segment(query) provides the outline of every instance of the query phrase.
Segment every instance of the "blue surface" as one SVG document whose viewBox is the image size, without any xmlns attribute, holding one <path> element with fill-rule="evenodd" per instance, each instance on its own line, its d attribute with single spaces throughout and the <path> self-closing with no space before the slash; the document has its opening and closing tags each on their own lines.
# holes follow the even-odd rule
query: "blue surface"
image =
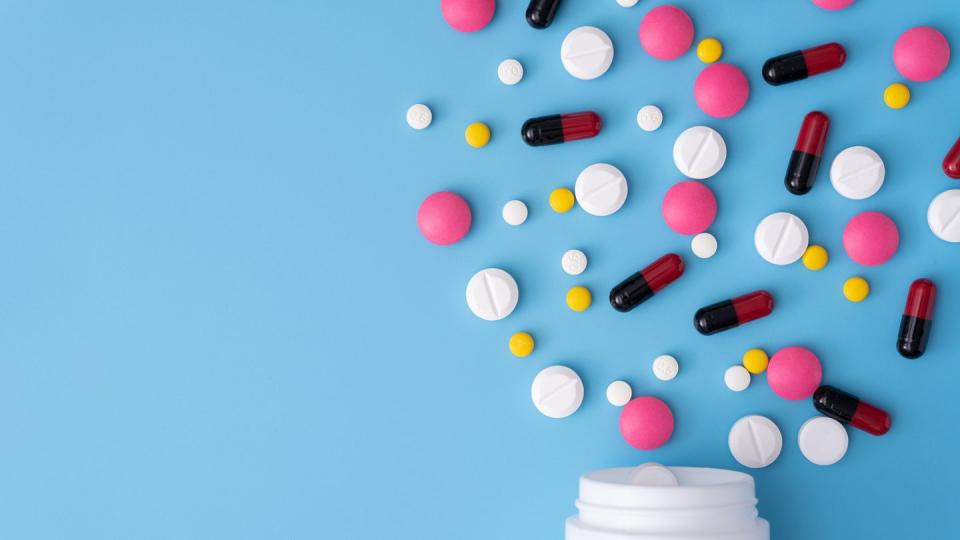
<svg viewBox="0 0 960 540">
<path fill-rule="evenodd" d="M 697 37 L 719 36 L 730 61 L 746 70 L 753 90 L 746 109 L 730 120 L 707 119 L 692 101 L 692 83 L 702 66 L 692 52 L 673 62 L 656 62 L 639 47 L 635 31 L 651 0 L 627 11 L 612 1 L 565 0 L 552 27 L 540 32 L 525 26 L 522 0 L 502 1 L 492 25 L 477 34 L 459 34 L 444 24 L 436 2 L 186 1 L 5 1 L 0 8 L 0 247 L 0 537 L 9 539 L 360 538 L 560 539 L 583 471 L 646 461 L 737 468 L 725 441 L 734 420 L 752 412 L 771 416 L 784 430 L 785 449 L 775 465 L 755 472 L 761 507 L 777 539 L 946 538 L 953 529 L 958 473 L 957 334 L 960 317 L 960 247 L 935 239 L 925 224 L 926 207 L 935 194 L 957 186 L 938 167 L 959 132 L 958 59 L 934 82 L 910 84 L 914 100 L 904 111 L 887 110 L 880 98 L 885 85 L 900 79 L 890 58 L 895 37 L 909 26 L 934 23 L 960 48 L 960 19 L 953 0 L 910 2 L 862 0 L 842 13 L 823 12 L 807 1 L 680 2 L 696 21 Z M 836 467 L 808 464 L 796 447 L 796 430 L 814 411 L 809 403 L 777 399 L 761 376 L 741 395 L 726 390 L 721 375 L 751 346 L 773 350 L 798 343 L 821 356 L 827 381 L 871 399 L 894 414 L 894 430 L 880 439 L 852 429 L 850 452 Z M 666 229 L 658 209 L 663 194 L 680 177 L 670 156 L 677 133 L 701 122 L 720 130 L 730 150 L 726 167 L 708 182 L 719 198 L 718 255 L 704 262 L 689 255 L 688 239 Z M 633 451 L 618 435 L 618 413 L 604 398 L 605 385 L 618 377 L 670 404 L 678 421 L 674 437 L 658 451 Z M 763 263 L 753 248 L 753 228 L 762 217 L 778 209 L 798 213 L 833 257 L 820 273 Z M 623 210 L 608 218 L 550 212 L 546 195 L 597 161 L 615 163 L 628 177 L 631 192 Z M 824 109 L 834 121 L 814 192 L 800 199 L 785 192 L 781 179 L 802 115 Z M 884 210 L 900 225 L 901 250 L 883 267 L 859 268 L 842 252 L 841 231 L 849 217 L 863 210 Z M 685 254 L 688 274 L 650 302 L 624 316 L 603 300 L 612 284 L 669 250 Z M 760 81 L 759 67 L 768 56 L 832 40 L 843 42 L 850 55 L 842 70 L 776 89 Z M 415 226 L 416 207 L 428 193 L 445 188 L 464 193 L 474 210 L 474 225 L 465 241 L 443 249 L 426 243 Z M 932 338 L 925 357 L 912 363 L 897 356 L 894 343 L 908 283 L 927 275 L 941 286 Z M 844 147 L 870 145 L 885 158 L 888 181 L 867 201 L 844 200 L 828 185 L 829 160 Z M 566 31 L 585 23 L 605 28 L 617 46 L 613 68 L 598 81 L 576 81 L 561 68 L 557 51 Z M 703 338 L 689 322 L 701 305 L 762 287 L 778 298 L 774 316 L 723 334 Z M 563 421 L 546 420 L 530 404 L 529 385 L 537 370 L 559 362 L 579 370 L 588 391 L 581 411 Z M 487 323 L 470 314 L 462 297 L 469 276 L 488 265 L 513 272 L 522 290 L 519 309 L 503 322 Z M 533 150 L 516 133 L 527 116 L 596 109 L 607 123 L 594 140 Z M 667 119 L 659 132 L 643 133 L 635 126 L 635 111 L 647 102 L 661 105 Z M 523 198 L 532 209 L 527 224 L 511 229 L 500 220 L 500 206 L 510 198 Z M 573 246 L 587 251 L 591 267 L 577 279 L 560 272 L 560 254 Z M 564 307 L 564 292 L 575 283 L 591 287 L 597 302 L 580 315 Z M 676 354 L 683 366 L 675 382 L 655 380 L 649 362 L 660 353 Z M 405 126 L 404 110 L 415 101 L 431 105 L 435 124 L 421 133 Z M 499 84 L 495 67 L 507 56 L 522 60 L 527 76 L 516 88 Z M 862 305 L 844 301 L 840 285 L 851 275 L 864 275 L 874 291 Z M 494 140 L 480 151 L 463 144 L 463 128 L 478 119 L 491 125 Z M 538 349 L 526 360 L 508 355 L 507 338 L 518 329 L 534 333 Z"/>
</svg>

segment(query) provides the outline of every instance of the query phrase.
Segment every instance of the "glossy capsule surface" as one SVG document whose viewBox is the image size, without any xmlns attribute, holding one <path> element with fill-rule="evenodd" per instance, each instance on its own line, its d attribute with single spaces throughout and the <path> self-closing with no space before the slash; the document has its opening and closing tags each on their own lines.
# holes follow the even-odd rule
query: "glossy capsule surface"
<svg viewBox="0 0 960 540">
<path fill-rule="evenodd" d="M 903 356 L 909 359 L 914 359 L 919 357 L 924 353 L 930 330 L 934 305 L 937 291 L 934 283 L 928 279 L 918 279 L 913 282 L 909 289 L 906 303 L 902 317 L 897 343 L 897 350 Z"/>
<path fill-rule="evenodd" d="M 643 269 L 631 275 L 611 290 L 609 298 L 611 305 L 620 312 L 628 312 L 648 299 L 681 276 L 684 271 L 684 262 L 678 254 L 670 253 L 658 259 Z"/>
<path fill-rule="evenodd" d="M 887 412 L 862 400 L 855 396 L 831 386 L 825 385 L 818 388 L 813 395 L 813 403 L 816 409 L 824 415 L 874 435 L 882 435 L 888 432 L 892 424 L 892 419 Z"/>
<path fill-rule="evenodd" d="M 542 146 L 562 143 L 580 139 L 595 137 L 602 130 L 602 119 L 594 112 L 586 111 L 575 113 L 552 115 L 528 119 L 521 128 L 521 134 L 524 141 L 531 146 Z"/>
<path fill-rule="evenodd" d="M 768 59 L 763 65 L 762 74 L 764 79 L 771 85 L 779 85 L 804 79 L 821 73 L 839 68 L 844 64 L 846 57 L 845 49 L 839 43 L 829 43 L 820 46 L 788 53 Z"/>
<path fill-rule="evenodd" d="M 771 294 L 766 291 L 760 290 L 733 299 L 720 302 L 699 309 L 694 316 L 694 326 L 701 334 L 708 335 L 714 334 L 766 316 L 772 312 L 774 307 L 774 300 Z"/>
<path fill-rule="evenodd" d="M 786 187 L 789 192 L 798 195 L 806 194 L 812 189 L 820 163 L 830 124 L 829 116 L 819 111 L 814 111 L 807 114 L 804 119 L 793 151 L 788 166 L 784 181 Z"/>
<path fill-rule="evenodd" d="M 958 138 L 945 157 L 942 164 L 942 169 L 947 176 L 954 179 L 960 179 L 960 138 Z"/>
<path fill-rule="evenodd" d="M 539 29 L 543 29 L 549 26 L 552 22 L 560 2 L 560 0 L 531 0 L 526 11 L 526 20 L 531 27 Z"/>
</svg>

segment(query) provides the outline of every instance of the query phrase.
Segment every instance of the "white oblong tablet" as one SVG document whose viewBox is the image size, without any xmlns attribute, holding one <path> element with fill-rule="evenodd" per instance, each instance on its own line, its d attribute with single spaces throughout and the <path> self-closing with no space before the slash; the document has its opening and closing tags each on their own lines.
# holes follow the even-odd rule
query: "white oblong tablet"
<svg viewBox="0 0 960 540">
<path fill-rule="evenodd" d="M 585 168 L 578 177 L 575 184 L 575 194 L 577 203 L 587 212 L 596 216 L 606 216 L 612 214 L 621 208 L 625 201 L 628 191 L 628 187 L 626 179 L 622 172 L 614 166 L 604 163 L 596 163 Z"/>
<path fill-rule="evenodd" d="M 632 396 L 632 389 L 626 381 L 618 380 L 609 384 L 606 390 L 606 396 L 611 405 L 621 407 L 627 404 L 630 400 Z"/>
<path fill-rule="evenodd" d="M 798 434 L 798 444 L 804 457 L 814 464 L 824 466 L 834 464 L 843 458 L 847 451 L 849 442 L 848 434 L 844 426 L 839 422 L 831 418 L 823 416 L 819 416 L 808 419 L 801 427 Z"/>
<path fill-rule="evenodd" d="M 928 208 L 927 217 L 928 224 L 932 232 L 939 238 L 948 242 L 960 242 L 960 189 L 951 189 L 941 193 L 932 200 Z"/>
<path fill-rule="evenodd" d="M 522 80 L 524 72 L 522 64 L 515 59 L 510 58 L 501 62 L 498 67 L 498 77 L 503 84 L 511 86 L 517 84 Z"/>
<path fill-rule="evenodd" d="M 756 414 L 739 419 L 731 428 L 728 439 L 728 444 L 732 455 L 741 465 L 752 468 L 761 468 L 772 464 L 780 455 L 782 448 L 782 435 L 776 424 L 768 418 Z"/>
<path fill-rule="evenodd" d="M 601 76 L 608 70 L 612 62 L 614 54 L 613 45 L 608 35 L 598 28 L 590 26 L 584 26 L 573 29 L 564 39 L 561 46 L 561 58 L 564 68 L 574 77 L 584 80 L 590 80 Z"/>
<path fill-rule="evenodd" d="M 724 374 L 724 380 L 725 384 L 731 391 L 740 392 L 749 387 L 751 380 L 750 374 L 743 365 L 735 365 L 728 368 Z"/>
<path fill-rule="evenodd" d="M 579 275 L 584 272 L 587 267 L 588 261 L 586 255 L 581 251 L 577 249 L 572 249 L 565 252 L 561 259 L 561 265 L 564 272 L 570 275 Z"/>
<path fill-rule="evenodd" d="M 629 474 L 630 483 L 634 485 L 651 486 L 678 486 L 679 482 L 676 476 L 669 468 L 654 462 L 648 462 L 635 467 Z"/>
<path fill-rule="evenodd" d="M 698 258 L 706 259 L 715 255 L 718 248 L 718 244 L 716 239 L 712 234 L 704 232 L 694 236 L 691 242 L 691 248 L 693 252 Z"/>
<path fill-rule="evenodd" d="M 660 128 L 663 121 L 663 117 L 661 109 L 654 105 L 646 105 L 639 110 L 637 114 L 637 122 L 640 128 L 648 132 L 654 131 Z"/>
<path fill-rule="evenodd" d="M 766 217 L 759 223 L 755 231 L 755 246 L 757 251 L 765 261 L 778 265 L 787 265 L 799 260 L 809 245 L 809 234 L 806 225 L 798 216 L 785 212 L 777 212 Z"/>
<path fill-rule="evenodd" d="M 675 357 L 668 355 L 660 355 L 654 359 L 652 369 L 655 376 L 662 381 L 669 381 L 673 379 L 678 375 L 679 369 L 679 364 Z"/>
<path fill-rule="evenodd" d="M 534 378 L 531 388 L 531 395 L 533 403 L 540 412 L 549 418 L 564 418 L 574 413 L 581 405 L 584 394 L 582 382 L 578 374 L 568 367 L 557 365 L 542 369 Z"/>
<path fill-rule="evenodd" d="M 528 208 L 522 201 L 516 200 L 511 200 L 505 204 L 502 210 L 502 217 L 507 224 L 515 226 L 523 224 L 526 220 L 528 216 Z"/>
<path fill-rule="evenodd" d="M 466 290 L 466 298 L 468 306 L 475 315 L 484 320 L 493 321 L 505 318 L 515 309 L 519 298 L 519 292 L 517 284 L 513 277 L 504 270 L 496 268 L 487 268 L 478 272 L 469 280 Z"/>
<path fill-rule="evenodd" d="M 718 132 L 706 126 L 694 126 L 686 130 L 679 135 L 674 144 L 673 153 L 674 162 L 681 173 L 690 178 L 697 179 L 706 179 L 716 174 L 723 166 L 727 155 L 727 151 L 724 139 Z"/>
<path fill-rule="evenodd" d="M 406 115 L 406 119 L 409 126 L 415 129 L 420 130 L 424 129 L 430 125 L 432 121 L 432 111 L 425 104 L 415 104 L 408 109 Z"/>
<path fill-rule="evenodd" d="M 868 198 L 876 193 L 881 187 L 884 181 L 885 169 L 883 161 L 875 151 L 865 146 L 854 146 L 843 150 L 833 160 L 830 171 L 831 182 L 835 190 L 844 197 L 856 200 Z"/>
</svg>

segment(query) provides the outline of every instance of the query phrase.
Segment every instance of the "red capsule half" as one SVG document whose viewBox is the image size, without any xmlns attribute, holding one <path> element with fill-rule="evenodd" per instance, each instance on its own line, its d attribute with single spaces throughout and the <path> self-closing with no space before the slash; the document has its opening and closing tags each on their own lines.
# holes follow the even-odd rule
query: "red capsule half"
<svg viewBox="0 0 960 540">
<path fill-rule="evenodd" d="M 943 160 L 942 169 L 947 176 L 954 179 L 960 179 L 960 138 L 958 138 Z"/>
<path fill-rule="evenodd" d="M 813 111 L 806 115 L 802 124 L 793 152 L 792 152 L 784 182 L 788 191 L 796 195 L 802 195 L 807 193 L 812 189 L 821 159 L 830 125 L 829 117 L 821 111 Z"/>
</svg>

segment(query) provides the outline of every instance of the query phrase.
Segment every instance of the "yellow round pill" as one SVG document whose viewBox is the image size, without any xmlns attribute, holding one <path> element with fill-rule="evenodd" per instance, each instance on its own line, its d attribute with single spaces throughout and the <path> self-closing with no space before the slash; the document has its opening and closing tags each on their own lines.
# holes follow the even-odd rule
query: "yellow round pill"
<svg viewBox="0 0 960 540">
<path fill-rule="evenodd" d="M 512 354 L 518 357 L 525 357 L 529 355 L 533 352 L 535 346 L 533 337 L 528 332 L 517 332 L 511 336 L 508 346 Z"/>
<path fill-rule="evenodd" d="M 719 60 L 723 52 L 723 47 L 720 41 L 712 37 L 701 40 L 697 47 L 697 57 L 703 62 L 709 64 Z"/>
<path fill-rule="evenodd" d="M 465 133 L 466 142 L 471 146 L 477 148 L 483 147 L 488 144 L 491 134 L 489 127 L 485 124 L 480 122 L 476 122 L 467 126 Z"/>
<path fill-rule="evenodd" d="M 575 286 L 569 290 L 566 297 L 566 301 L 569 308 L 574 311 L 581 312 L 587 309 L 591 305 L 592 299 L 591 293 L 586 287 L 580 286 Z"/>
<path fill-rule="evenodd" d="M 557 188 L 550 193 L 549 200 L 549 204 L 554 211 L 558 213 L 565 213 L 572 209 L 575 201 L 575 197 L 572 191 L 567 188 Z"/>
<path fill-rule="evenodd" d="M 847 300 L 854 302 L 861 302 L 869 295 L 869 283 L 863 278 L 858 276 L 847 279 L 843 286 L 843 293 Z"/>
<path fill-rule="evenodd" d="M 819 271 L 827 265 L 829 258 L 828 253 L 824 247 L 819 245 L 810 245 L 803 254 L 802 261 L 805 267 L 810 270 Z"/>
<path fill-rule="evenodd" d="M 750 349 L 744 353 L 742 360 L 743 365 L 751 374 L 759 374 L 765 371 L 767 368 L 769 360 L 767 353 L 760 349 Z"/>
<path fill-rule="evenodd" d="M 902 83 L 893 83 L 886 88 L 883 95 L 883 98 L 886 105 L 892 109 L 900 109 L 904 107 L 909 103 L 911 95 L 908 87 Z"/>
</svg>

